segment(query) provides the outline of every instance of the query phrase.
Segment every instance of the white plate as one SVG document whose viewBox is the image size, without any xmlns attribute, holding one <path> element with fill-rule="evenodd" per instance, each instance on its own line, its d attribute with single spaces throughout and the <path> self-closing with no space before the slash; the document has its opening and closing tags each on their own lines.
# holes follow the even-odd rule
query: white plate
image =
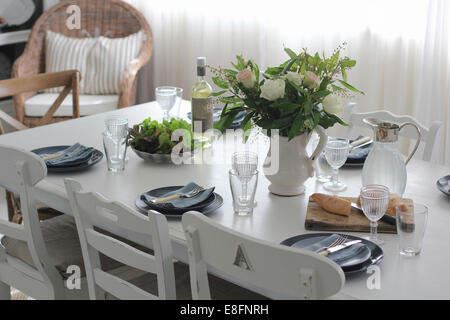
<svg viewBox="0 0 450 320">
<path fill-rule="evenodd" d="M 0 17 L 3 17 L 6 21 L 7 25 L 20 25 L 24 23 L 29 20 L 35 11 L 35 3 L 31 0 L 1 0 L 0 11 Z"/>
</svg>

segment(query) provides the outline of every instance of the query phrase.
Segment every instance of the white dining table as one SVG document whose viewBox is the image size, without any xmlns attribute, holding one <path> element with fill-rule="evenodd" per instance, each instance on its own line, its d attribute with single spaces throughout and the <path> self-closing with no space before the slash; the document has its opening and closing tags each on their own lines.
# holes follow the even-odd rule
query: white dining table
<svg viewBox="0 0 450 320">
<path fill-rule="evenodd" d="M 45 179 L 37 184 L 37 196 L 40 201 L 67 214 L 71 214 L 63 182 L 63 178 L 73 178 L 81 183 L 85 191 L 96 191 L 111 199 L 120 201 L 135 209 L 135 199 L 144 192 L 159 187 L 185 184 L 192 181 L 206 187 L 215 186 L 215 191 L 223 197 L 224 202 L 221 208 L 207 215 L 218 223 L 253 237 L 275 243 L 279 243 L 290 237 L 311 232 L 305 229 L 305 218 L 308 199 L 313 192 L 325 192 L 321 183 L 312 178 L 307 181 L 305 194 L 293 197 L 280 197 L 268 192 L 268 180 L 260 173 L 256 196 L 257 203 L 252 216 L 243 217 L 234 215 L 228 177 L 229 161 L 206 161 L 209 163 L 176 165 L 172 163 L 155 163 L 142 160 L 129 149 L 127 153 L 129 158 L 123 173 L 112 173 L 108 171 L 105 158 L 96 165 L 84 171 L 61 174 L 49 174 Z M 408 165 L 408 182 L 404 196 L 429 206 L 429 220 L 424 240 L 422 253 L 418 257 L 408 258 L 399 255 L 397 234 L 382 234 L 384 257 L 378 272 L 372 273 L 365 272 L 347 277 L 342 291 L 334 298 L 355 299 L 450 299 L 450 199 L 436 188 L 436 182 L 440 177 L 450 174 L 450 168 L 422 161 L 417 155 Z M 48 146 L 73 144 L 77 142 L 103 150 L 101 133 L 105 130 L 104 119 L 113 116 L 127 117 L 130 126 L 139 123 L 150 115 L 153 119 L 162 120 L 162 112 L 155 101 L 118 110 L 7 134 L 0 137 L 0 144 L 20 147 L 27 150 Z M 187 262 L 187 246 L 180 219 L 170 218 L 169 222 L 170 234 L 176 259 Z M 361 185 L 361 168 L 341 168 L 339 177 L 349 186 L 340 196 L 357 196 Z M 212 158 L 229 158 L 233 149 L 224 143 L 216 142 L 209 151 Z M 180 116 L 185 117 L 190 108 L 190 101 L 182 101 Z M 120 234 L 139 243 L 139 235 L 124 232 Z M 270 297 L 281 298 L 274 293 L 249 287 Z M 259 160 L 263 162 L 266 150 L 259 150 Z M 364 233 L 349 233 L 358 236 L 368 236 Z M 235 282 L 226 276 L 211 270 L 218 275 Z M 379 287 L 372 277 L 379 277 Z M 248 284 L 238 283 L 244 287 Z M 122 230 L 111 230 L 120 233 Z M 274 277 L 279 271 L 274 272 Z"/>
</svg>

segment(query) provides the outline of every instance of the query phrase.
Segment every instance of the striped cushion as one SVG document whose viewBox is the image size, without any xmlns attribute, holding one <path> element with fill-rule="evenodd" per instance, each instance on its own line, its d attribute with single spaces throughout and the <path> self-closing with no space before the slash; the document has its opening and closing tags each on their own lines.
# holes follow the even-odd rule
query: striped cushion
<svg viewBox="0 0 450 320">
<path fill-rule="evenodd" d="M 51 31 L 47 31 L 46 38 L 46 72 L 55 72 L 72 69 L 76 69 L 80 71 L 82 75 L 82 80 L 80 84 L 80 94 L 93 94 L 97 95 L 106 94 L 118 94 L 120 85 L 124 72 L 130 61 L 137 57 L 140 51 L 145 35 L 142 31 L 123 38 L 108 38 L 104 37 L 90 38 L 82 38 L 82 39 L 66 37 Z M 59 92 L 63 89 L 61 88 L 47 90 L 51 93 Z"/>
<path fill-rule="evenodd" d="M 46 39 L 46 73 L 75 69 L 80 71 L 82 75 L 82 80 L 80 84 L 80 93 L 85 92 L 87 68 L 88 59 L 98 39 L 93 38 L 85 38 L 81 39 L 73 38 L 69 38 L 59 34 L 47 30 Z M 45 90 L 50 93 L 62 92 L 62 87 L 58 88 L 54 88 Z"/>
</svg>

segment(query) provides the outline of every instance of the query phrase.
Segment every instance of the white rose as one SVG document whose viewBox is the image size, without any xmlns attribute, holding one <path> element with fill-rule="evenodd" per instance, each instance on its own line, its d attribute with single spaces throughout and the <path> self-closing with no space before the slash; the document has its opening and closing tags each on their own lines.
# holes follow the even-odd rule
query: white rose
<svg viewBox="0 0 450 320">
<path fill-rule="evenodd" d="M 342 112 L 344 109 L 342 98 L 335 94 L 331 94 L 327 96 L 323 100 L 322 104 L 323 108 L 326 112 L 334 114 L 337 113 Z"/>
<path fill-rule="evenodd" d="M 274 101 L 280 98 L 283 98 L 285 93 L 285 81 L 281 79 L 278 79 L 274 80 L 266 80 L 264 84 L 261 87 L 261 93 L 260 97 L 264 98 L 270 101 Z"/>
<path fill-rule="evenodd" d="M 301 75 L 295 72 L 287 72 L 286 77 L 286 79 L 294 83 L 299 86 L 301 86 L 303 81 L 304 76 Z"/>
</svg>

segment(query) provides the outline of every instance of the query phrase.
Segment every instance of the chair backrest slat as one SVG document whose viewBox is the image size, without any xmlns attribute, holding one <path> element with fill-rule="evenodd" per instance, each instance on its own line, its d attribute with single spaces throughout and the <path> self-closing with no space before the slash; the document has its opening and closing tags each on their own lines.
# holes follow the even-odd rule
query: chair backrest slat
<svg viewBox="0 0 450 320">
<path fill-rule="evenodd" d="M 77 70 L 67 70 L 69 71 L 64 71 L 52 73 L 45 73 L 33 75 L 23 78 L 16 78 L 4 80 L 0 80 L 0 98 L 7 97 L 26 92 L 39 91 L 51 88 L 55 88 L 63 86 L 71 87 L 74 74 L 78 72 Z"/>
<path fill-rule="evenodd" d="M 211 267 L 231 276 L 238 282 L 246 283 L 258 288 L 269 290 L 287 298 L 310 299 L 324 298 L 339 292 L 345 281 L 344 275 L 340 267 L 329 259 L 312 252 L 287 247 L 252 238 L 219 225 L 203 215 L 196 212 L 183 213 L 182 221 L 188 243 L 192 294 L 194 299 L 209 299 L 210 295 L 208 286 L 207 267 Z"/>
<path fill-rule="evenodd" d="M 175 286 L 173 261 L 167 222 L 164 216 L 152 210 L 145 216 L 118 202 L 108 200 L 96 193 L 88 192 L 84 194 L 81 190 L 81 185 L 72 179 L 64 179 L 71 206 L 76 222 L 85 263 L 90 297 L 94 299 L 102 296 L 96 286 L 102 282 L 102 289 L 109 286 L 118 290 L 124 289 L 122 296 L 126 297 L 130 290 L 134 289 L 133 285 L 120 286 L 116 283 L 108 285 L 104 283 L 114 278 L 102 274 L 102 279 L 97 279 L 95 269 L 101 270 L 99 252 L 113 259 L 140 270 L 156 274 L 158 282 L 158 298 L 175 299 Z M 127 244 L 123 239 L 113 238 L 98 231 L 98 229 L 117 230 L 141 234 L 146 241 L 145 246 L 154 251 L 153 255 Z M 138 291 L 135 293 L 139 296 L 142 292 Z M 117 297 L 117 293 L 110 292 Z M 119 280 L 122 285 L 124 280 Z"/>
<path fill-rule="evenodd" d="M 99 209 L 91 216 L 92 221 L 105 224 L 112 224 L 125 229 L 131 230 L 134 232 L 145 234 L 154 231 L 154 223 L 148 221 L 148 219 L 143 221 L 142 214 L 133 211 L 130 213 L 128 207 L 118 202 L 112 202 L 106 199 L 99 194 L 86 192 L 88 193 L 78 193 L 77 196 L 78 201 L 87 207 Z"/>
<path fill-rule="evenodd" d="M 24 241 L 28 241 L 28 238 L 24 231 L 24 230 L 23 226 L 16 223 L 14 223 L 7 221 L 0 221 L 0 234 L 6 236 L 19 240 Z"/>
<path fill-rule="evenodd" d="M 421 132 L 421 141 L 425 146 L 422 159 L 429 162 L 431 159 L 437 136 L 438 131 L 442 125 L 442 121 L 434 121 L 429 128 L 426 127 L 420 123 L 413 117 L 406 115 L 402 116 L 394 114 L 386 110 L 380 110 L 371 112 L 359 113 L 355 110 L 351 114 L 349 124 L 351 130 L 355 127 L 369 127 L 363 121 L 364 118 L 375 118 L 379 120 L 389 121 L 395 123 L 400 124 L 408 122 L 416 124 Z M 401 130 L 399 135 L 413 139 L 417 139 L 417 134 L 413 127 L 408 126 Z"/>
<path fill-rule="evenodd" d="M 115 297 L 119 299 L 136 300 L 154 300 L 158 299 L 158 297 L 139 288 L 138 287 L 111 274 L 103 271 L 99 269 L 94 269 L 94 274 L 96 281 L 97 285 L 105 291 L 111 293 Z"/>
<path fill-rule="evenodd" d="M 141 251 L 121 241 L 101 233 L 92 229 L 87 229 L 86 231 L 87 243 L 98 251 L 122 263 L 147 272 L 153 273 L 157 272 L 156 264 L 154 256 Z"/>
</svg>

